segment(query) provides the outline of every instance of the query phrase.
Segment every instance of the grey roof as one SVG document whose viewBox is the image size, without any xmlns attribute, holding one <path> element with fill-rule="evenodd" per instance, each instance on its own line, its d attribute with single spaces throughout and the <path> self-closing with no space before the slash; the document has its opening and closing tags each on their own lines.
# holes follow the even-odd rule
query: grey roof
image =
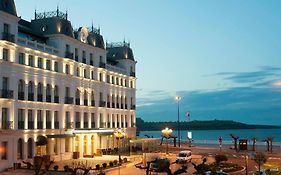
<svg viewBox="0 0 281 175">
<path fill-rule="evenodd" d="M 0 10 L 15 16 L 17 16 L 16 8 L 15 5 L 14 0 L 0 0 Z"/>
<path fill-rule="evenodd" d="M 30 26 L 32 30 L 43 35 L 58 34 L 64 34 L 71 37 L 74 37 L 73 30 L 70 21 L 67 20 L 59 17 L 52 17 L 48 18 L 45 18 L 32 20 Z"/>
<path fill-rule="evenodd" d="M 127 45 L 122 45 L 124 46 L 108 47 L 106 48 L 108 52 L 107 53 L 107 59 L 110 60 L 114 61 L 118 60 L 127 59 L 134 61 L 135 61 L 134 58 L 133 52 L 131 48 Z"/>
<path fill-rule="evenodd" d="M 87 39 L 89 44 L 95 47 L 96 47 L 100 48 L 105 49 L 104 40 L 103 41 L 103 36 L 95 32 L 90 32 Z"/>
</svg>

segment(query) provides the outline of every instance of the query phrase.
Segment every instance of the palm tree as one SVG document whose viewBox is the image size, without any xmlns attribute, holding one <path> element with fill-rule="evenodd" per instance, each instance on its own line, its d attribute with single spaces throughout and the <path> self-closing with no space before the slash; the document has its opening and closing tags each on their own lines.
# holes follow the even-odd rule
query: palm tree
<svg viewBox="0 0 281 175">
<path fill-rule="evenodd" d="M 259 152 L 254 156 L 254 160 L 258 165 L 259 172 L 260 172 L 261 164 L 262 166 L 265 162 L 266 164 L 267 159 L 265 155 L 261 152 Z"/>
<path fill-rule="evenodd" d="M 238 148 L 237 150 L 238 146 L 237 148 L 237 142 L 239 138 L 240 137 L 233 135 L 235 134 L 230 134 L 230 135 L 234 141 L 234 148 L 237 152 Z"/>
<path fill-rule="evenodd" d="M 257 138 L 256 137 L 252 137 L 252 139 L 251 139 L 253 144 L 252 147 L 252 151 L 256 151 L 256 146 Z"/>
</svg>

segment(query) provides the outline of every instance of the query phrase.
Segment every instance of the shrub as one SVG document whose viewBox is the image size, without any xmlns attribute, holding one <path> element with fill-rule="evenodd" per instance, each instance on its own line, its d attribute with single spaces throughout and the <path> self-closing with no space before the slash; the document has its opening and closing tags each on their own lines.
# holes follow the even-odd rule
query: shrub
<svg viewBox="0 0 281 175">
<path fill-rule="evenodd" d="M 123 161 L 125 163 L 128 161 L 127 158 L 124 158 Z"/>
<path fill-rule="evenodd" d="M 226 155 L 221 155 L 219 154 L 215 156 L 216 165 L 217 164 L 219 164 L 223 161 L 227 161 L 228 159 Z"/>
<path fill-rule="evenodd" d="M 117 165 L 118 161 L 116 160 L 113 161 L 114 165 Z"/>
<path fill-rule="evenodd" d="M 69 168 L 69 166 L 67 165 L 64 166 L 64 171 L 67 172 L 68 172 Z"/>
<path fill-rule="evenodd" d="M 59 166 L 58 165 L 54 165 L 53 169 L 55 170 L 53 171 L 58 171 Z"/>
<path fill-rule="evenodd" d="M 114 167 L 112 166 L 114 165 L 112 161 L 110 161 L 109 164 L 110 167 Z"/>
<path fill-rule="evenodd" d="M 107 166 L 107 163 L 103 163 L 102 166 L 104 168 L 108 167 Z"/>
<path fill-rule="evenodd" d="M 96 170 L 99 170 L 100 169 L 100 165 L 98 164 L 96 164 Z"/>
</svg>

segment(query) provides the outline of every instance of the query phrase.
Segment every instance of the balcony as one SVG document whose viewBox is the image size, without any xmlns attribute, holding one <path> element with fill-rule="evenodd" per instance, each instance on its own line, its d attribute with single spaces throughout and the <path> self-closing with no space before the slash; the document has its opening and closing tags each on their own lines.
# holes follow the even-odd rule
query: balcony
<svg viewBox="0 0 281 175">
<path fill-rule="evenodd" d="M 10 129 L 12 127 L 10 122 L 8 121 L 2 121 L 2 129 Z"/>
<path fill-rule="evenodd" d="M 41 121 L 39 122 L 37 122 L 37 129 L 43 129 L 43 122 Z"/>
<path fill-rule="evenodd" d="M 91 128 L 95 128 L 95 122 L 91 122 Z"/>
<path fill-rule="evenodd" d="M 78 56 L 75 56 L 75 61 L 79 61 L 79 60 Z"/>
<path fill-rule="evenodd" d="M 51 121 L 47 121 L 46 124 L 46 129 L 51 129 Z"/>
<path fill-rule="evenodd" d="M 91 102 L 91 106 L 95 106 L 95 101 L 93 99 Z"/>
<path fill-rule="evenodd" d="M 82 127 L 86 128 L 89 128 L 89 123 L 88 122 L 84 122 L 84 126 Z"/>
<path fill-rule="evenodd" d="M 100 107 L 105 107 L 106 106 L 106 102 L 104 101 L 100 101 L 99 106 Z"/>
<path fill-rule="evenodd" d="M 131 105 L 131 109 L 134 110 L 136 109 L 136 106 L 135 105 Z"/>
<path fill-rule="evenodd" d="M 49 103 L 53 102 L 51 100 L 51 95 L 46 95 L 46 102 L 51 102 Z"/>
<path fill-rule="evenodd" d="M 18 121 L 18 129 L 24 129 L 24 121 Z"/>
<path fill-rule="evenodd" d="M 82 61 L 82 63 L 86 64 L 86 58 L 83 58 Z"/>
<path fill-rule="evenodd" d="M 75 100 L 75 104 L 78 105 L 80 105 L 80 98 L 76 98 Z"/>
<path fill-rule="evenodd" d="M 107 108 L 110 108 L 110 102 L 107 102 Z"/>
<path fill-rule="evenodd" d="M 115 103 L 112 103 L 112 108 L 115 108 Z"/>
<path fill-rule="evenodd" d="M 73 104 L 73 97 L 65 97 L 65 104 Z"/>
<path fill-rule="evenodd" d="M 59 129 L 59 122 L 57 121 L 55 121 L 54 124 L 55 129 Z"/>
<path fill-rule="evenodd" d="M 75 122 L 75 127 L 76 129 L 80 129 L 81 127 L 80 122 Z"/>
<path fill-rule="evenodd" d="M 34 122 L 32 121 L 28 121 L 28 129 L 34 129 Z"/>
<path fill-rule="evenodd" d="M 42 94 L 38 94 L 37 97 L 37 101 L 42 102 L 43 102 L 43 95 Z"/>
<path fill-rule="evenodd" d="M 67 122 L 65 128 L 68 129 L 73 129 L 73 122 Z"/>
<path fill-rule="evenodd" d="M 106 63 L 100 62 L 99 67 L 102 68 L 106 68 Z"/>
<path fill-rule="evenodd" d="M 14 43 L 15 41 L 15 35 L 11 34 L 7 32 L 2 32 L 2 40 L 4 40 L 9 41 Z"/>
<path fill-rule="evenodd" d="M 134 76 L 136 76 L 135 72 L 130 72 L 130 76 L 136 77 Z"/>
<path fill-rule="evenodd" d="M 34 101 L 34 93 L 28 93 L 28 101 Z"/>
<path fill-rule="evenodd" d="M 119 108 L 119 103 L 117 103 L 116 108 Z"/>
<path fill-rule="evenodd" d="M 121 105 L 121 109 L 124 109 L 124 105 L 122 103 Z"/>
<path fill-rule="evenodd" d="M 25 93 L 23 92 L 18 92 L 18 100 L 25 100 Z"/>
<path fill-rule="evenodd" d="M 2 89 L 0 92 L 1 92 L 0 97 L 3 98 L 12 99 L 13 97 L 13 91 L 12 90 Z"/>
<path fill-rule="evenodd" d="M 90 65 L 92 65 L 93 67 L 94 63 L 91 59 L 90 61 Z"/>
<path fill-rule="evenodd" d="M 88 99 L 84 100 L 84 106 L 88 106 L 88 100 L 86 100 Z"/>
<path fill-rule="evenodd" d="M 65 52 L 65 57 L 68 58 L 73 59 L 73 53 L 72 53 L 68 51 Z"/>
<path fill-rule="evenodd" d="M 59 96 L 54 96 L 54 103 L 59 103 Z"/>
<path fill-rule="evenodd" d="M 125 105 L 125 109 L 128 109 L 128 105 L 126 103 Z"/>
</svg>

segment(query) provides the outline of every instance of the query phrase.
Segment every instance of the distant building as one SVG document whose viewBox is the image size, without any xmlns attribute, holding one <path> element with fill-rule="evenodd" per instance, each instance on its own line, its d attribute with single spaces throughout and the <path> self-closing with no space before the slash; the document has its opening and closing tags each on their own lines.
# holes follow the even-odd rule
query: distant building
<svg viewBox="0 0 281 175">
<path fill-rule="evenodd" d="M 67 13 L 63 13 L 58 10 L 52 12 L 40 13 L 35 12 L 35 18 L 31 22 L 24 20 L 17 16 L 14 0 L 0 0 L 0 112 L 0 170 L 13 166 L 13 163 L 31 159 L 36 155 L 51 155 L 51 159 L 58 160 L 73 159 L 73 152 L 77 152 L 79 158 L 88 155 L 92 155 L 99 152 L 103 149 L 117 147 L 113 133 L 115 128 L 124 128 L 128 138 L 134 138 L 136 133 L 135 125 L 136 83 L 135 67 L 136 63 L 130 44 L 125 42 L 117 43 L 105 43 L 99 29 L 92 27 L 81 27 L 77 30 L 73 29 L 71 23 L 68 19 Z"/>
</svg>

